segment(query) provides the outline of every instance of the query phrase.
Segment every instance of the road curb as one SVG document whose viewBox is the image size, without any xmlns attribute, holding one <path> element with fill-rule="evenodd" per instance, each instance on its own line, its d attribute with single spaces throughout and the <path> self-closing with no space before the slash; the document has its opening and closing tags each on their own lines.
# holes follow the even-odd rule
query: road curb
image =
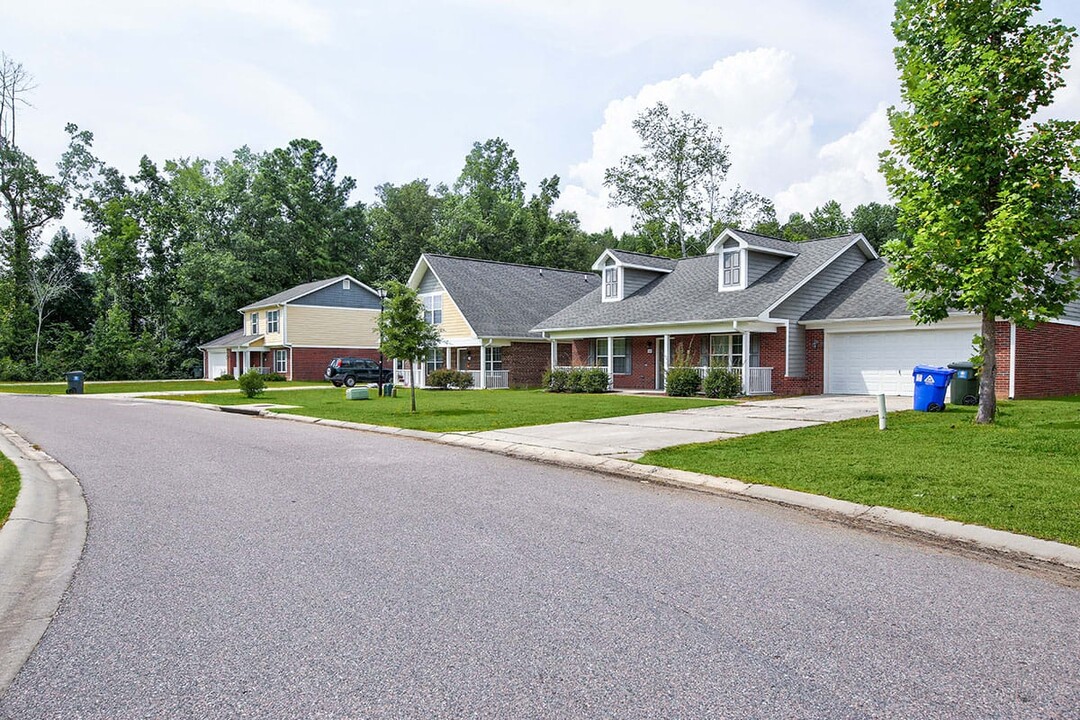
<svg viewBox="0 0 1080 720">
<path fill-rule="evenodd" d="M 40 640 L 57 610 L 81 556 L 87 533 L 88 509 L 78 480 L 66 467 L 31 444 L 4 424 L 0 424 L 0 451 L 14 462 L 21 475 L 21 487 L 9 519 L 0 530 L 0 698 L 7 689 Z"/>
<path fill-rule="evenodd" d="M 323 419 L 263 410 L 260 415 L 264 417 L 387 435 L 403 436 L 570 468 L 604 473 L 642 481 L 779 505 L 810 512 L 827 519 L 869 528 L 885 528 L 1015 560 L 1047 564 L 1080 572 L 1080 547 L 1033 537 L 887 507 L 871 506 L 773 486 L 747 483 L 734 479 L 574 452 L 481 438 L 461 433 L 440 433 Z"/>
</svg>

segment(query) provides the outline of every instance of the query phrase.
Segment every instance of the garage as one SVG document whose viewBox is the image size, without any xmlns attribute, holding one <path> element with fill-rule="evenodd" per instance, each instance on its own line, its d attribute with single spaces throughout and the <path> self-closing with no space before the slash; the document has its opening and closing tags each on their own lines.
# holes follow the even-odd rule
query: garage
<svg viewBox="0 0 1080 720">
<path fill-rule="evenodd" d="M 974 326 L 959 328 L 955 327 L 946 328 L 845 332 L 825 331 L 825 392 L 839 394 L 864 394 L 913 395 L 912 369 L 918 364 L 941 366 L 971 358 L 973 337 L 978 333 Z"/>
<path fill-rule="evenodd" d="M 228 372 L 228 350 L 207 350 L 208 371 L 207 378 L 214 379 Z"/>
</svg>

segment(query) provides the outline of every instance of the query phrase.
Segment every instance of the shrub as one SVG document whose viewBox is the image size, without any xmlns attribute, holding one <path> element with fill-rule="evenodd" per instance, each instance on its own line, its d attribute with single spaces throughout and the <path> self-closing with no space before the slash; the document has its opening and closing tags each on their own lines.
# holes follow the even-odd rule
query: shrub
<svg viewBox="0 0 1080 720">
<path fill-rule="evenodd" d="M 217 381 L 229 381 L 234 379 L 232 373 L 225 372 L 214 379 Z"/>
<path fill-rule="evenodd" d="M 572 369 L 568 372 L 565 392 L 573 393 L 579 393 L 584 392 L 583 381 L 583 375 L 581 369 Z"/>
<path fill-rule="evenodd" d="M 691 367 L 673 366 L 666 371 L 666 391 L 669 396 L 691 396 L 697 393 L 701 385 L 701 379 L 696 369 Z"/>
<path fill-rule="evenodd" d="M 714 367 L 709 369 L 702 383 L 702 389 L 705 395 L 710 398 L 731 398 L 737 396 L 742 390 L 741 378 L 736 372 L 724 367 Z"/>
<path fill-rule="evenodd" d="M 602 393 L 608 391 L 608 375 L 605 370 L 598 368 L 589 368 L 581 371 L 582 379 L 581 384 L 583 392 L 590 393 Z"/>
<path fill-rule="evenodd" d="M 240 389 L 246 397 L 251 398 L 258 396 L 265 390 L 265 383 L 262 375 L 252 369 L 240 376 L 239 383 Z"/>
<path fill-rule="evenodd" d="M 472 387 L 473 383 L 473 379 L 471 373 L 447 369 L 439 369 L 428 374 L 426 381 L 426 386 L 441 389 L 466 389 Z"/>
<path fill-rule="evenodd" d="M 569 378 L 569 373 L 567 370 L 557 369 L 545 371 L 542 382 L 544 387 L 550 392 L 557 393 L 566 392 Z"/>
<path fill-rule="evenodd" d="M 263 379 L 267 382 L 281 382 L 286 381 L 286 377 L 279 373 L 274 372 L 263 375 Z"/>
</svg>

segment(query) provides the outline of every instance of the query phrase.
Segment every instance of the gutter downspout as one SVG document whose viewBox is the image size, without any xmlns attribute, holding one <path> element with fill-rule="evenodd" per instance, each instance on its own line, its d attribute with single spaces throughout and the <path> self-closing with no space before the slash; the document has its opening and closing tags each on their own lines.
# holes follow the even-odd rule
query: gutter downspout
<svg viewBox="0 0 1080 720">
<path fill-rule="evenodd" d="M 1016 362 L 1016 327 L 1015 322 L 1010 322 L 1009 362 L 1009 384 L 1008 395 L 1009 399 L 1015 399 Z"/>
</svg>

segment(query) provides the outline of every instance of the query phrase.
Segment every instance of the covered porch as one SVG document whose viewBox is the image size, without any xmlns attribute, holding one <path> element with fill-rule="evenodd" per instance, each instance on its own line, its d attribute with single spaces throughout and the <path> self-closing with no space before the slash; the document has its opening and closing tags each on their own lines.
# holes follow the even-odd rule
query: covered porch
<svg viewBox="0 0 1080 720">
<path fill-rule="evenodd" d="M 763 362 L 762 338 L 775 335 L 776 327 L 761 323 L 727 323 L 693 332 L 663 332 L 645 335 L 639 329 L 575 338 L 551 337 L 551 364 L 553 368 L 564 369 L 592 367 L 604 370 L 608 375 L 610 388 L 664 391 L 667 369 L 676 365 L 693 367 L 703 379 L 711 367 L 725 367 L 736 373 L 742 380 L 742 394 L 749 396 L 773 394 L 774 364 Z M 567 353 L 559 349 L 560 341 L 570 340 L 573 349 L 567 362 Z"/>
<path fill-rule="evenodd" d="M 417 363 L 415 372 L 411 372 L 411 362 L 394 360 L 394 382 L 405 387 L 410 386 L 415 376 L 416 387 L 426 387 L 427 376 L 436 370 L 447 369 L 469 373 L 472 377 L 474 389 L 508 389 L 510 385 L 510 370 L 504 366 L 504 350 L 509 347 L 510 342 L 486 341 L 477 341 L 471 344 L 452 343 L 433 348 L 425 359 Z"/>
</svg>

